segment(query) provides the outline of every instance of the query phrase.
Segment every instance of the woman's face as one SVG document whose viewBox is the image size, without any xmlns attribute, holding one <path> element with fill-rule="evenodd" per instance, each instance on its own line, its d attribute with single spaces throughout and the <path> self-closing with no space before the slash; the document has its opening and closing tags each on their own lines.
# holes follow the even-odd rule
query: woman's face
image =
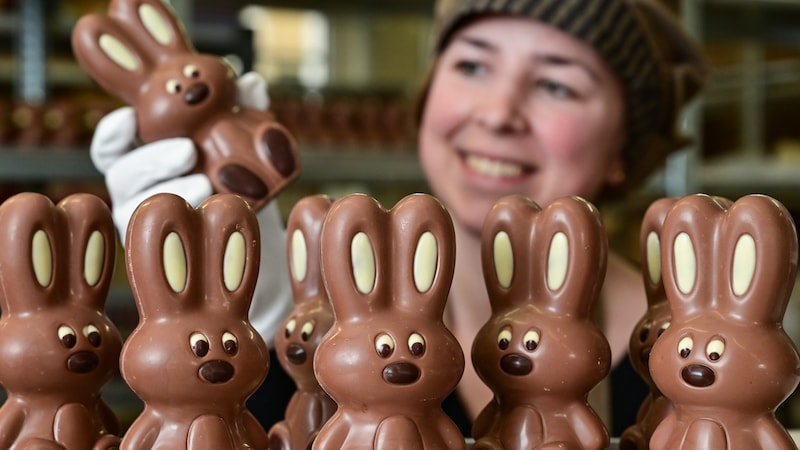
<svg viewBox="0 0 800 450">
<path fill-rule="evenodd" d="M 575 194 L 592 201 L 606 183 L 618 178 L 622 168 L 620 150 L 624 141 L 623 90 L 617 78 L 592 48 L 577 39 L 546 24 L 531 19 L 507 16 L 491 16 L 459 28 L 440 56 L 432 78 L 420 126 L 419 151 L 422 167 L 433 191 L 449 209 L 455 220 L 472 231 L 479 232 L 486 214 L 495 201 L 504 195 L 523 194 L 544 207 L 558 197 Z"/>
</svg>

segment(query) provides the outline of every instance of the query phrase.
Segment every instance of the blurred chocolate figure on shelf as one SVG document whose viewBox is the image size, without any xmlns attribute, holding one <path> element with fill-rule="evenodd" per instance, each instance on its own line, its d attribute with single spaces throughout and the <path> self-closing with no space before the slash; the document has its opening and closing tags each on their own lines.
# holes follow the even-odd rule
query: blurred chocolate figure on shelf
<svg viewBox="0 0 800 450">
<path fill-rule="evenodd" d="M 455 223 L 458 257 L 445 319 L 469 357 L 475 335 L 491 314 L 481 268 L 480 237 L 485 215 L 500 197 L 520 193 L 544 207 L 560 196 L 578 195 L 602 207 L 605 201 L 623 196 L 661 166 L 668 154 L 686 144 L 675 123 L 683 105 L 705 85 L 708 69 L 704 57 L 667 8 L 651 0 L 441 0 L 437 3 L 433 40 L 434 59 L 421 91 L 418 107 L 418 152 L 431 189 L 449 210 Z M 613 419 L 612 433 L 617 434 L 635 420 L 635 412 L 647 390 L 630 367 L 626 357 L 629 336 L 647 304 L 640 271 L 621 256 L 609 252 L 608 269 L 600 299 L 598 320 L 611 346 L 615 378 L 628 371 L 630 377 L 622 382 L 626 392 L 616 392 L 613 411 L 629 404 L 630 417 Z M 469 362 L 452 404 L 454 417 L 460 415 L 464 432 L 492 396 Z M 640 393 L 627 392 L 630 383 L 639 383 Z"/>
</svg>

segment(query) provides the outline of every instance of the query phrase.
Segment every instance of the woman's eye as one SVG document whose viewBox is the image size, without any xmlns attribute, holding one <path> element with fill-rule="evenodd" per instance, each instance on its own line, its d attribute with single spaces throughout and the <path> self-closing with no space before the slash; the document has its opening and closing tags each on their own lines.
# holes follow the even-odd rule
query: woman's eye
<svg viewBox="0 0 800 450">
<path fill-rule="evenodd" d="M 455 65 L 456 70 L 460 73 L 465 75 L 474 76 L 482 74 L 486 71 L 486 66 L 478 62 L 469 60 L 459 60 Z"/>
<path fill-rule="evenodd" d="M 559 99 L 572 99 L 577 97 L 576 92 L 567 86 L 561 83 L 552 80 L 544 79 L 538 82 L 537 84 L 548 93 L 552 96 Z"/>
</svg>

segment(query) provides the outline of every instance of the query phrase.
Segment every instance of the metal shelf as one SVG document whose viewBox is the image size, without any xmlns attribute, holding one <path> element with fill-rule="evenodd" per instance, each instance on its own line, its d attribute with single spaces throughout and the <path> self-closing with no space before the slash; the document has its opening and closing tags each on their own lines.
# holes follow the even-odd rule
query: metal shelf
<svg viewBox="0 0 800 450">
<path fill-rule="evenodd" d="M 344 182 L 359 181 L 377 184 L 386 183 L 407 182 L 412 183 L 423 182 L 424 178 L 415 153 L 409 150 L 390 152 L 379 149 L 364 149 L 360 151 L 346 151 L 332 149 L 301 149 L 301 162 L 303 169 L 299 182 Z M 99 180 L 103 177 L 93 166 L 87 149 L 69 149 L 37 148 L 23 149 L 11 147 L 0 147 L 0 180 L 11 181 L 66 180 Z"/>
</svg>

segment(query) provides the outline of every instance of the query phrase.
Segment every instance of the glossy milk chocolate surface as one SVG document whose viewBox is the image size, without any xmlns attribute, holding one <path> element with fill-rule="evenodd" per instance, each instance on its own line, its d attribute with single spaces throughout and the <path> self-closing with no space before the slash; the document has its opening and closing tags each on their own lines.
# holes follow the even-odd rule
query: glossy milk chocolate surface
<svg viewBox="0 0 800 450">
<path fill-rule="evenodd" d="M 300 164 L 294 139 L 268 112 L 238 106 L 236 81 L 233 69 L 220 58 L 196 52 L 171 8 L 160 0 L 111 0 L 107 15 L 89 14 L 79 20 L 72 33 L 72 48 L 83 69 L 107 91 L 133 106 L 136 111 L 139 138 L 145 143 L 175 137 L 190 137 L 200 151 L 196 170 L 207 174 L 216 192 L 240 194 L 256 209 L 264 205 L 300 174 Z"/>
<path fill-rule="evenodd" d="M 263 339 L 249 323 L 248 313 L 258 274 L 260 254 L 259 226 L 254 213 L 242 199 L 232 194 L 216 194 L 194 209 L 183 199 L 172 194 L 158 194 L 145 200 L 132 215 L 128 228 L 126 256 L 128 274 L 140 319 L 139 324 L 123 345 L 120 365 L 124 379 L 144 403 L 144 409 L 125 434 L 121 448 L 127 450 L 159 448 L 180 449 L 220 449 L 267 448 L 267 434 L 244 404 L 265 378 L 269 367 L 269 353 Z"/>
<path fill-rule="evenodd" d="M 84 450 L 117 448 L 120 441 L 118 419 L 101 397 L 100 390 L 116 371 L 122 342 L 118 330 L 105 314 L 104 308 L 113 272 L 116 238 L 110 212 L 100 198 L 87 194 L 71 195 L 55 205 L 45 195 L 23 192 L 7 200 L 0 207 L 0 279 L 2 316 L 0 322 L 0 382 L 7 393 L 7 399 L 0 410 L 0 448 L 9 449 L 27 448 Z"/>
<path fill-rule="evenodd" d="M 339 405 L 337 411 L 321 430 L 314 443 L 315 450 L 402 448 L 429 449 L 464 449 L 465 441 L 459 430 L 441 408 L 441 401 L 455 388 L 464 370 L 464 358 L 460 345 L 443 323 L 443 313 L 453 276 L 455 252 L 453 224 L 448 213 L 435 198 L 424 194 L 415 194 L 404 198 L 388 211 L 367 195 L 354 194 L 335 201 L 324 222 L 321 239 L 321 261 L 323 277 L 335 315 L 334 325 L 318 348 L 315 359 L 315 371 L 321 385 Z"/>
<path fill-rule="evenodd" d="M 525 197 L 510 196 L 501 199 L 493 206 L 486 218 L 482 234 L 482 262 L 492 313 L 487 323 L 478 331 L 472 349 L 472 360 L 480 377 L 494 393 L 494 398 L 480 413 L 473 426 L 474 449 L 575 448 L 600 450 L 608 447 L 610 439 L 604 424 L 588 404 L 587 395 L 608 373 L 611 360 L 609 343 L 593 321 L 593 312 L 605 275 L 607 260 L 607 238 L 599 213 L 593 205 L 577 197 L 559 198 L 543 209 Z"/>
<path fill-rule="evenodd" d="M 800 360 L 795 347 L 782 328 L 783 317 L 794 282 L 797 269 L 798 245 L 794 224 L 786 208 L 774 199 L 761 195 L 746 196 L 732 204 L 704 195 L 692 195 L 679 200 L 664 219 L 661 247 L 664 286 L 672 317 L 671 325 L 654 344 L 650 359 L 651 376 L 658 389 L 673 402 L 674 408 L 658 426 L 650 441 L 650 449 L 796 449 L 788 433 L 775 418 L 774 411 L 794 390 L 800 379 Z"/>
<path fill-rule="evenodd" d="M 320 238 L 323 221 L 332 203 L 330 198 L 319 194 L 301 199 L 292 209 L 287 222 L 287 249 L 294 300 L 294 307 L 284 321 L 275 338 L 275 348 L 279 363 L 295 382 L 297 389 L 286 408 L 284 420 L 274 425 L 269 432 L 270 448 L 277 450 L 305 450 L 309 448 L 320 429 L 336 410 L 336 404 L 318 383 L 314 372 L 313 363 L 317 347 L 334 322 L 333 312 L 323 281 L 320 266 Z"/>
</svg>

